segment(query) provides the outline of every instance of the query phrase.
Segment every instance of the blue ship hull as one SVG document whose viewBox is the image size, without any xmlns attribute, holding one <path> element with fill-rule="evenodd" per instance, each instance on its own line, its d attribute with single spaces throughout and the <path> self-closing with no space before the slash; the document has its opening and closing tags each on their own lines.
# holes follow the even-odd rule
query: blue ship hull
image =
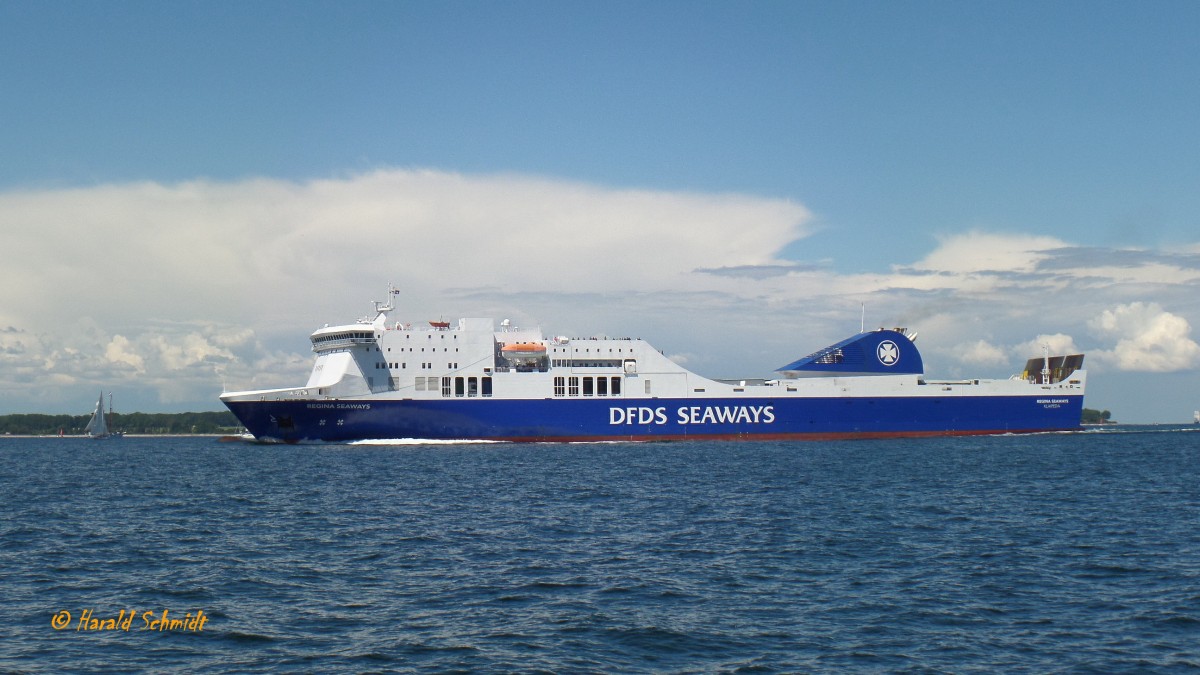
<svg viewBox="0 0 1200 675">
<path fill-rule="evenodd" d="M 408 399 L 228 401 L 227 405 L 257 439 L 287 442 L 337 442 L 377 439 L 484 440 L 526 442 L 549 441 L 590 441 L 836 439 L 969 435 L 1079 430 L 1084 396 L 1056 394 L 1054 398 L 1039 396 L 944 396 L 828 398 L 596 399 L 559 399 L 511 400 L 489 399 L 413 400 Z"/>
</svg>

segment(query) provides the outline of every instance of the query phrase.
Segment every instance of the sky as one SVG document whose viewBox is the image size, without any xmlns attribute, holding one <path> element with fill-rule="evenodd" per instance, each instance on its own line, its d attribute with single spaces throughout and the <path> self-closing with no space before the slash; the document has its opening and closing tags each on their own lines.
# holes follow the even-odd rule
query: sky
<svg viewBox="0 0 1200 675">
<path fill-rule="evenodd" d="M 477 316 L 541 326 L 549 335 L 642 337 L 694 372 L 711 377 L 758 377 L 863 328 L 905 326 L 916 332 L 929 377 L 1008 377 L 1044 350 L 1087 353 L 1087 405 L 1124 422 L 1186 422 L 1200 403 L 1200 4 L 1192 2 L 602 2 L 88 2 L 0 0 L 0 413 L 88 413 L 99 391 L 112 391 L 118 412 L 219 411 L 221 391 L 303 384 L 312 365 L 310 332 L 366 316 L 392 283 L 401 289 L 394 318 L 407 321 Z"/>
</svg>

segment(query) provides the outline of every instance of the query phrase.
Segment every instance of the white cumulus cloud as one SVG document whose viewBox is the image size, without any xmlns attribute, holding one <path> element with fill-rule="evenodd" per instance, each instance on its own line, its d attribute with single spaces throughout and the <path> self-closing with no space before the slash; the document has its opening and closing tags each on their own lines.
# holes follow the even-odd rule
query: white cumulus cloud
<svg viewBox="0 0 1200 675">
<path fill-rule="evenodd" d="M 1054 334 L 1041 334 L 1029 341 L 1016 345 L 1013 351 L 1016 356 L 1026 359 L 1042 356 L 1048 351 L 1050 355 L 1070 355 L 1084 353 L 1086 350 L 1080 348 L 1069 334 L 1056 333 Z"/>
<path fill-rule="evenodd" d="M 970 343 L 959 345 L 956 350 L 959 360 L 965 364 L 989 366 L 1001 366 L 1010 362 L 1009 357 L 1005 350 L 985 340 L 981 339 Z"/>
<path fill-rule="evenodd" d="M 1157 372 L 1168 372 L 1191 369 L 1200 366 L 1200 345 L 1190 338 L 1191 326 L 1187 320 L 1166 310 L 1155 302 L 1133 302 L 1106 310 L 1091 323 L 1091 327 L 1099 333 L 1117 341 L 1113 349 L 1099 351 L 1096 355 L 1102 362 L 1119 370 Z"/>
<path fill-rule="evenodd" d="M 145 373 L 145 360 L 138 354 L 130 341 L 122 335 L 114 335 L 105 350 L 105 357 L 109 362 L 128 365 L 138 374 Z"/>
<path fill-rule="evenodd" d="M 937 249 L 920 261 L 911 265 L 914 270 L 963 274 L 981 272 L 1033 272 L 1038 263 L 1049 256 L 1047 251 L 1067 246 L 1062 240 L 1047 236 L 1021 235 L 974 231 L 941 237 Z"/>
</svg>

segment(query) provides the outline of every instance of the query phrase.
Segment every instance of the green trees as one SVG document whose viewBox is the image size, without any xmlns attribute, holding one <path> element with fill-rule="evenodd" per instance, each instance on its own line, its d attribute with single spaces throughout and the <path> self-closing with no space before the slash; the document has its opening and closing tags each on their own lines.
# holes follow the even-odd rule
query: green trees
<svg viewBox="0 0 1200 675">
<path fill-rule="evenodd" d="M 1092 409 L 1084 408 L 1082 412 L 1081 424 L 1106 424 L 1115 423 L 1111 421 L 1111 412 L 1107 410 L 1101 411 Z"/>
</svg>

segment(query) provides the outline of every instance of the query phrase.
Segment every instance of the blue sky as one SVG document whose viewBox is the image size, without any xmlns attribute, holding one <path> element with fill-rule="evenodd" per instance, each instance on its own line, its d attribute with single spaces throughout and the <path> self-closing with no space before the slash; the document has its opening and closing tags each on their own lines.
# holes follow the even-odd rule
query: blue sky
<svg viewBox="0 0 1200 675">
<path fill-rule="evenodd" d="M 0 224 L 14 241 L 3 261 L 10 277 L 0 293 L 1 412 L 80 411 L 98 386 L 116 389 L 130 410 L 217 409 L 215 394 L 259 368 L 294 381 L 307 371 L 306 334 L 318 325 L 355 318 L 390 280 L 411 290 L 413 312 L 519 313 L 555 332 L 638 333 L 705 375 L 759 375 L 857 329 L 861 304 L 880 322 L 907 322 L 921 332 L 929 374 L 1006 375 L 1022 364 L 1029 346 L 1049 336 L 1091 354 L 1089 404 L 1131 421 L 1185 420 L 1200 403 L 1197 286 L 1200 281 L 1200 57 L 1196 3 L 724 2 L 329 2 L 8 2 L 0 5 Z M 511 246 L 516 230 L 532 265 L 496 264 Z M 63 338 L 58 325 L 77 319 L 90 337 Z M 105 287 L 105 302 L 55 279 Z M 721 355 L 729 341 L 762 347 Z M 586 250 L 613 251 L 582 264 L 575 258 Z M 757 320 L 789 335 L 746 330 Z"/>
</svg>

